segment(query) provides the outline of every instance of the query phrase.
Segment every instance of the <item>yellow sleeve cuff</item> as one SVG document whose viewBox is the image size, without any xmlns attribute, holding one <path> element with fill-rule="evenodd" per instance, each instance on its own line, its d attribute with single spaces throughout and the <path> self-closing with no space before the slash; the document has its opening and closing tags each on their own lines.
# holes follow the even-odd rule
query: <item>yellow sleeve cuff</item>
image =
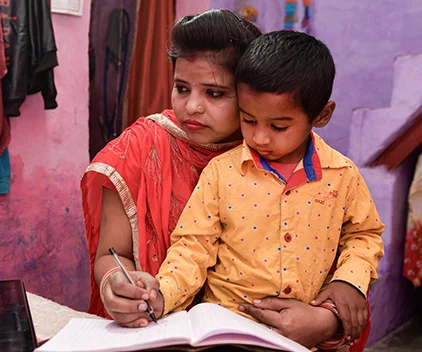
<svg viewBox="0 0 422 352">
<path fill-rule="evenodd" d="M 164 301 L 164 305 L 163 316 L 174 310 L 178 305 L 178 301 L 181 297 L 180 290 L 174 281 L 166 277 L 159 280 L 160 284 L 160 291 L 163 297 Z"/>
<path fill-rule="evenodd" d="M 367 293 L 369 289 L 369 285 L 371 280 L 371 276 L 375 279 L 377 274 L 371 272 L 370 266 L 367 262 L 357 259 L 349 259 L 340 266 L 335 272 L 331 281 L 344 281 L 354 286 L 367 298 Z"/>
</svg>

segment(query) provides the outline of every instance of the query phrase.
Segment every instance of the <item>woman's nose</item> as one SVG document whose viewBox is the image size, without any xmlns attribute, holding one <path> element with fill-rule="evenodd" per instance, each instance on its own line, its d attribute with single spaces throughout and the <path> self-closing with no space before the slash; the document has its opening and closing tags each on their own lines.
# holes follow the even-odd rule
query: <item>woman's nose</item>
<svg viewBox="0 0 422 352">
<path fill-rule="evenodd" d="M 191 114 L 203 113 L 205 108 L 203 102 L 202 104 L 202 99 L 194 95 L 191 95 L 188 100 L 186 107 L 187 113 L 193 115 Z"/>
</svg>

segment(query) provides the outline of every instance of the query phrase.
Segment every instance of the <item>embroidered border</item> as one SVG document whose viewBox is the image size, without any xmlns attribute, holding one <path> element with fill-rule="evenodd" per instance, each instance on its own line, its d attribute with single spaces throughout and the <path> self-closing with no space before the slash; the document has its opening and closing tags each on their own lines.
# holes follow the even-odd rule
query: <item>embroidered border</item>
<svg viewBox="0 0 422 352">
<path fill-rule="evenodd" d="M 97 162 L 88 166 L 84 174 L 85 174 L 91 171 L 97 172 L 104 175 L 110 179 L 110 180 L 116 188 L 123 205 L 124 209 L 129 220 L 132 232 L 133 252 L 134 259 L 136 270 L 142 271 L 139 258 L 139 238 L 138 223 L 137 208 L 129 189 L 126 183 L 122 177 L 117 171 L 116 169 L 104 163 Z"/>
</svg>

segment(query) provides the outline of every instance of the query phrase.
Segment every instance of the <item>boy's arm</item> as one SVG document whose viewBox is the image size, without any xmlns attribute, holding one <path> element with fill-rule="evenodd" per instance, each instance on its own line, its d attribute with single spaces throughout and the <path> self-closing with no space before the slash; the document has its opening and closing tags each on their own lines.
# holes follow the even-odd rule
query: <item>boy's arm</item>
<svg viewBox="0 0 422 352">
<path fill-rule="evenodd" d="M 163 315 L 171 311 L 187 308 L 203 285 L 207 277 L 207 270 L 216 264 L 218 242 L 222 228 L 219 215 L 219 199 L 216 189 L 216 177 L 208 176 L 208 167 L 203 172 L 171 236 L 172 245 L 169 249 L 166 257 L 156 277 L 160 284 L 160 289 L 164 299 L 164 310 Z"/>
<path fill-rule="evenodd" d="M 332 281 L 344 281 L 352 285 L 356 288 L 366 297 L 369 287 L 370 282 L 378 277 L 376 272 L 380 258 L 384 255 L 384 249 L 381 235 L 385 227 L 380 219 L 368 189 L 361 175 L 357 171 L 357 175 L 351 181 L 349 185 L 350 190 L 350 194 L 345 205 L 342 232 L 339 243 L 339 256 L 337 264 L 337 269 L 334 274 Z"/>
</svg>

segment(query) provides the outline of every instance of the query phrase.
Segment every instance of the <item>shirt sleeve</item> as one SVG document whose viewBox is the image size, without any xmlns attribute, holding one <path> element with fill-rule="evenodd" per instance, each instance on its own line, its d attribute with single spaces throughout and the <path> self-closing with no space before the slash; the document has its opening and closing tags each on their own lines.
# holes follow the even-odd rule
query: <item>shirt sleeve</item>
<svg viewBox="0 0 422 352">
<path fill-rule="evenodd" d="M 379 216 L 369 191 L 361 175 L 358 171 L 356 177 L 353 177 L 349 185 L 351 191 L 345 206 L 342 231 L 339 243 L 339 256 L 337 264 L 337 269 L 334 274 L 332 281 L 340 280 L 347 282 L 357 288 L 366 297 L 369 287 L 370 282 L 378 278 L 376 271 L 380 260 L 384 254 L 384 248 L 381 235 L 385 228 L 384 224 L 380 220 Z"/>
<path fill-rule="evenodd" d="M 164 298 L 164 314 L 177 310 L 185 309 L 192 301 L 205 282 L 208 268 L 213 267 L 216 263 L 218 243 L 222 228 L 219 215 L 219 199 L 216 189 L 217 179 L 207 166 L 203 172 L 171 236 L 172 245 L 169 249 L 166 257 L 156 277 L 160 284 L 160 289 Z"/>
</svg>

